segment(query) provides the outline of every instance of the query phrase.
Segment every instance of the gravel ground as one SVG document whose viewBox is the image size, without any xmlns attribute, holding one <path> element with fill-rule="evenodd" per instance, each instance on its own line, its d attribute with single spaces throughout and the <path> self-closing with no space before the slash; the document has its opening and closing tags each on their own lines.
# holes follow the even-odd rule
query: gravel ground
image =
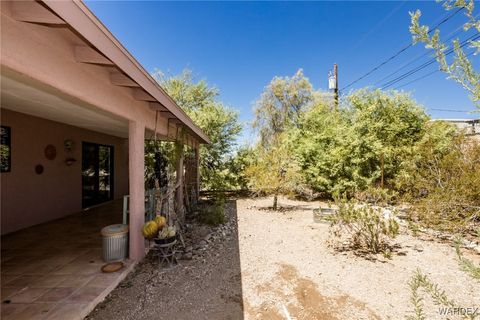
<svg viewBox="0 0 480 320">
<path fill-rule="evenodd" d="M 271 203 L 271 199 L 243 199 L 230 203 L 227 210 L 228 224 L 216 229 L 195 226 L 187 241 L 192 247 L 192 260 L 181 260 L 178 265 L 168 268 L 158 268 L 157 261 L 150 256 L 126 279 L 89 315 L 89 319 L 320 319 L 404 319 L 411 311 L 408 281 L 418 267 L 444 290 L 449 298 L 455 300 L 462 308 L 480 308 L 480 282 L 472 279 L 459 268 L 453 248 L 447 244 L 422 240 L 406 235 L 399 236 L 395 241 L 401 247 L 391 260 L 380 257 L 368 260 L 348 252 L 336 252 L 326 244 L 328 237 L 328 225 L 313 222 L 312 209 L 319 206 L 320 202 L 301 202 L 281 198 L 280 203 L 285 209 L 279 212 L 265 210 Z M 439 310 L 428 297 L 424 296 L 425 311 L 428 319 L 448 319 L 439 315 Z M 479 264 L 480 256 L 466 252 L 467 257 Z"/>
</svg>

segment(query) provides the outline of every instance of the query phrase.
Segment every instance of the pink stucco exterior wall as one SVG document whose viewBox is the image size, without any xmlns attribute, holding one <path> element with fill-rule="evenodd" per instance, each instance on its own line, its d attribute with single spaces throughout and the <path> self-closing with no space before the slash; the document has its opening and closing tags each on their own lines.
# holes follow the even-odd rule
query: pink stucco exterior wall
<svg viewBox="0 0 480 320">
<path fill-rule="evenodd" d="M 82 179 L 81 175 L 82 141 L 105 144 L 114 146 L 114 197 L 119 198 L 128 193 L 128 140 L 75 127 L 7 110 L 2 108 L 1 115 L 1 125 L 11 126 L 12 164 L 11 172 L 1 174 L 1 233 L 4 234 L 80 211 L 82 207 Z M 47 160 L 44 153 L 45 146 L 52 144 L 56 147 L 57 155 L 54 160 Z M 64 139 L 73 139 L 74 145 L 72 152 L 68 153 L 64 150 Z M 37 164 L 41 164 L 45 167 L 43 174 L 37 175 L 34 169 Z M 77 160 L 73 165 L 67 166 L 64 161 L 66 157 L 72 157 Z"/>
</svg>

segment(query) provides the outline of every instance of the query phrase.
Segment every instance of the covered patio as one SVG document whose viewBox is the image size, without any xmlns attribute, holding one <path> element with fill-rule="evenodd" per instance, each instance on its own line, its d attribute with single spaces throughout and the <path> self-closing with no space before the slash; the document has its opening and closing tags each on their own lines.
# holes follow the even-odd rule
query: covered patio
<svg viewBox="0 0 480 320">
<path fill-rule="evenodd" d="M 2 128 L 1 229 L 2 237 L 1 276 L 2 318 L 11 319 L 58 318 L 79 319 L 104 298 L 149 250 L 141 232 L 145 219 L 145 141 L 154 135 L 162 141 L 175 141 L 191 148 L 193 157 L 187 161 L 182 152 L 177 159 L 175 181 L 176 211 L 185 212 L 186 195 L 198 196 L 199 184 L 198 168 L 200 143 L 209 143 L 208 138 L 89 10 L 81 1 L 1 1 L 1 124 Z M 105 226 L 122 222 L 123 200 L 126 195 L 129 199 L 127 224 L 129 228 L 128 257 L 121 272 L 109 275 L 101 273 L 100 268 L 103 264 L 100 231 Z"/>
<path fill-rule="evenodd" d="M 122 218 L 122 202 L 118 200 L 81 212 L 15 232 L 2 237 L 1 285 L 2 319 L 82 319 L 132 270 L 135 262 L 129 259 L 124 262 L 125 268 L 115 273 L 102 273 L 100 267 L 106 263 L 102 259 L 102 250 L 99 226 L 119 223 Z"/>
</svg>

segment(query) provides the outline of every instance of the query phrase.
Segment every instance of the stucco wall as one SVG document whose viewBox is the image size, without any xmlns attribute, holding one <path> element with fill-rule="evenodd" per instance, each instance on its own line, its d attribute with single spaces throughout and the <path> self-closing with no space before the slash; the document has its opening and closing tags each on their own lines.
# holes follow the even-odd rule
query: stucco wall
<svg viewBox="0 0 480 320">
<path fill-rule="evenodd" d="M 80 211 L 82 207 L 82 179 L 81 175 L 82 141 L 105 144 L 114 146 L 114 197 L 119 198 L 128 193 L 128 141 L 123 139 L 19 113 L 1 108 L 1 125 L 11 126 L 12 166 L 11 172 L 1 174 L 1 233 L 4 234 Z M 45 146 L 52 144 L 56 147 L 57 155 L 54 160 L 47 160 L 44 153 Z M 72 152 L 67 153 L 64 148 L 64 139 L 70 139 L 75 143 Z M 43 174 L 37 175 L 34 169 L 37 164 L 41 164 L 45 167 Z M 72 157 L 77 160 L 73 165 L 67 166 L 64 159 L 68 157 Z"/>
</svg>

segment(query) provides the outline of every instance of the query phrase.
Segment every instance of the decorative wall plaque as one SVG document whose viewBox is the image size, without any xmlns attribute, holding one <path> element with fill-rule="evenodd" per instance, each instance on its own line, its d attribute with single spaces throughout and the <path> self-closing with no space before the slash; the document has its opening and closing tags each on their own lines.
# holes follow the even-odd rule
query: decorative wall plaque
<svg viewBox="0 0 480 320">
<path fill-rule="evenodd" d="M 45 152 L 45 155 L 48 160 L 54 160 L 56 157 L 57 152 L 55 146 L 50 144 L 51 145 L 47 145 L 44 152 Z"/>
<path fill-rule="evenodd" d="M 73 140 L 69 139 L 65 139 L 64 142 L 64 147 L 66 152 L 71 152 L 73 150 L 74 144 Z"/>
<path fill-rule="evenodd" d="M 39 164 L 35 166 L 35 170 L 36 174 L 40 175 L 41 174 L 44 172 L 44 168 L 43 165 Z"/>
</svg>

